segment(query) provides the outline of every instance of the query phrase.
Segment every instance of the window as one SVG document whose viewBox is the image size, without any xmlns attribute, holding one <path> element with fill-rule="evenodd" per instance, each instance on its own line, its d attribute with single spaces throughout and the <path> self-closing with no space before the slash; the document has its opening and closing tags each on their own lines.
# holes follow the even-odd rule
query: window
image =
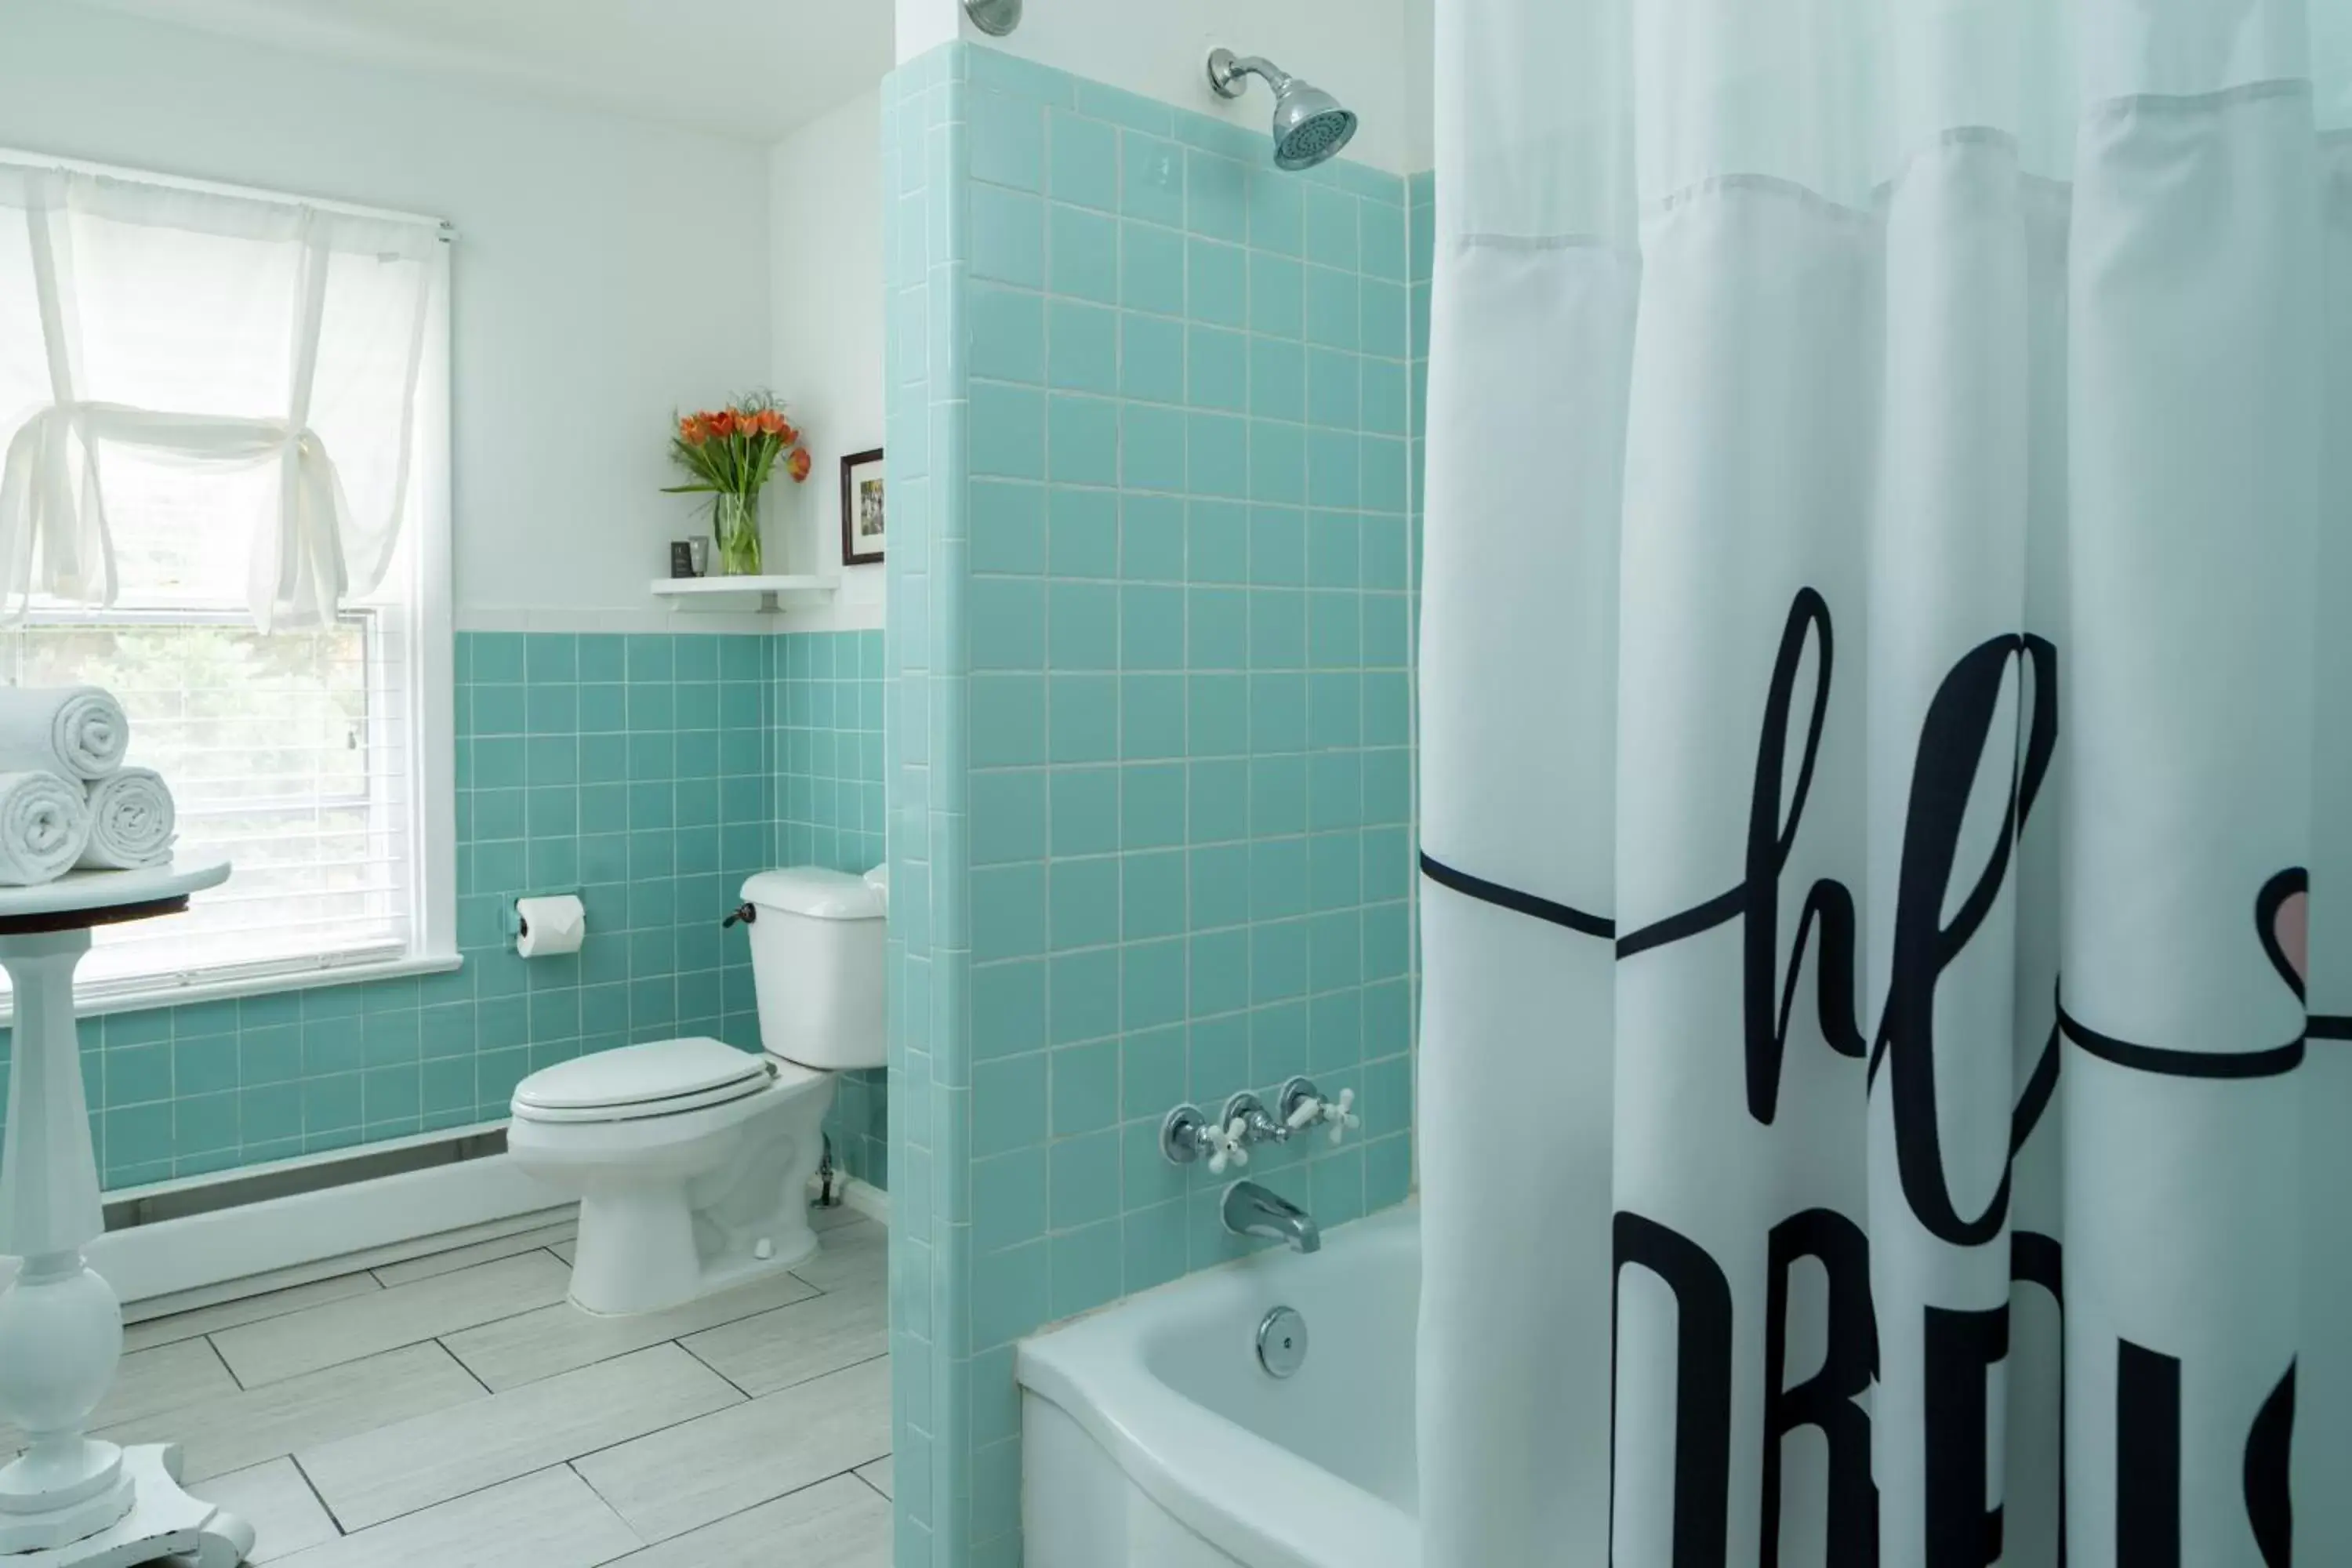
<svg viewBox="0 0 2352 1568">
<path fill-rule="evenodd" d="M 179 854 L 228 858 L 234 874 L 178 917 L 100 929 L 77 978 L 85 1005 L 181 999 L 455 964 L 445 247 L 430 222 L 326 209 L 292 198 L 184 186 L 142 174 L 70 171 L 0 153 L 0 441 L 11 463 L 0 486 L 0 577 L 13 614 L 0 627 L 0 680 L 30 686 L 90 682 L 115 691 L 131 719 L 131 762 L 162 772 L 179 805 Z"/>
</svg>

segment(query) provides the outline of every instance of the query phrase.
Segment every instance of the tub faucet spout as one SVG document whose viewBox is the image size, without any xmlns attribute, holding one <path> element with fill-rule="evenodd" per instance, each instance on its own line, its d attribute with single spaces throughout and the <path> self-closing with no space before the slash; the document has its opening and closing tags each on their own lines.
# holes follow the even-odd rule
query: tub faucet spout
<svg viewBox="0 0 2352 1568">
<path fill-rule="evenodd" d="M 1281 1241 L 1297 1253 L 1310 1254 L 1319 1250 L 1319 1226 L 1309 1214 L 1254 1181 L 1241 1181 L 1227 1189 L 1221 1206 L 1223 1226 L 1232 1234 L 1263 1237 Z"/>
</svg>

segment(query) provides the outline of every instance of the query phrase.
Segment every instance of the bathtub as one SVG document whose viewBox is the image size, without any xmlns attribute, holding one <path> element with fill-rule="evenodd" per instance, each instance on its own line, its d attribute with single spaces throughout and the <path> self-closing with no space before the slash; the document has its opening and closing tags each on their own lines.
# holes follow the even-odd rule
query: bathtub
<svg viewBox="0 0 2352 1568">
<path fill-rule="evenodd" d="M 1027 1568 L 1420 1568 L 1414 1442 L 1414 1363 L 1420 1250 L 1418 1205 L 1409 1205 L 1334 1230 L 1312 1257 L 1275 1250 L 1189 1278 L 1020 1344 L 1015 1370 L 1022 1391 L 1023 1514 Z M 1286 1304 L 1306 1317 L 1309 1352 L 1295 1375 L 1278 1380 L 1261 1368 L 1255 1342 L 1267 1312 Z"/>
</svg>

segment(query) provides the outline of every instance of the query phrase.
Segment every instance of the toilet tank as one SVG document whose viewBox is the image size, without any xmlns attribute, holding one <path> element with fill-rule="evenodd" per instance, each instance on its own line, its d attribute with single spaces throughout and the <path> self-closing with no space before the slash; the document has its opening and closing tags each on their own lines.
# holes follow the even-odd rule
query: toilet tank
<svg viewBox="0 0 2352 1568">
<path fill-rule="evenodd" d="M 761 872 L 744 882 L 741 899 L 756 911 L 748 930 L 763 1049 L 804 1067 L 830 1071 L 885 1066 L 885 895 L 881 889 L 855 875 L 802 867 Z"/>
</svg>

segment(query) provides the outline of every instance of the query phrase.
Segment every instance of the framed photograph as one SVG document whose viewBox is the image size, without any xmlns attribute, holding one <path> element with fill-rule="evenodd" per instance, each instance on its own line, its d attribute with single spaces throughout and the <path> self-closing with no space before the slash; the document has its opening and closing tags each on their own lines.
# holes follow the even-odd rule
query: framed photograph
<svg viewBox="0 0 2352 1568">
<path fill-rule="evenodd" d="M 884 450 L 877 448 L 845 456 L 841 460 L 842 558 L 845 565 L 878 563 L 884 560 L 887 542 Z"/>
</svg>

